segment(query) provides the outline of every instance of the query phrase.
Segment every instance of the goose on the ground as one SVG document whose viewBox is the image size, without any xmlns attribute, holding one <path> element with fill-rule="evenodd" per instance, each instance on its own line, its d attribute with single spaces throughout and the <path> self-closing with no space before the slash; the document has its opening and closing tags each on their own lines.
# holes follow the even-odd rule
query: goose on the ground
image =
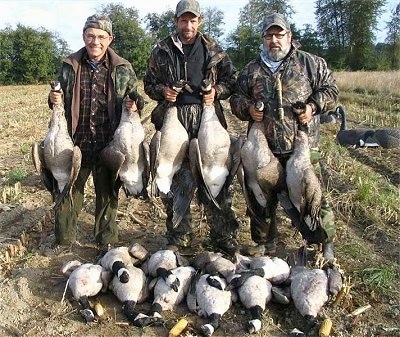
<svg viewBox="0 0 400 337">
<path fill-rule="evenodd" d="M 400 129 L 398 128 L 379 128 L 374 131 L 373 138 L 377 143 L 380 146 L 384 148 L 393 148 L 400 147 Z"/>
<path fill-rule="evenodd" d="M 289 197 L 292 202 L 300 213 L 300 217 L 308 226 L 311 231 L 315 231 L 316 229 L 321 227 L 321 215 L 322 189 L 321 184 L 315 172 L 311 163 L 308 137 L 307 132 L 301 125 L 297 131 L 293 152 L 288 160 L 286 164 L 286 183 L 288 190 Z"/>
<path fill-rule="evenodd" d="M 81 313 L 87 322 L 93 321 L 95 317 L 93 309 L 89 301 L 89 297 L 97 296 L 101 291 L 105 292 L 112 277 L 112 273 L 108 271 L 100 265 L 88 263 L 83 263 L 77 260 L 67 261 L 62 267 L 61 271 L 64 275 L 68 275 L 68 286 L 72 293 L 74 299 L 80 303 L 82 307 Z"/>
<path fill-rule="evenodd" d="M 114 183 L 114 194 L 117 194 L 121 185 L 126 195 L 136 197 L 140 196 L 147 197 L 147 189 L 150 173 L 150 151 L 148 143 L 144 140 L 145 132 L 138 111 L 133 112 L 129 112 L 123 104 L 121 117 L 119 125 L 115 131 L 111 142 L 100 152 L 100 160 L 108 167 L 112 170 Z M 131 93 L 130 98 L 135 98 L 136 102 L 144 100 L 136 93 Z M 143 104 L 138 104 L 138 108 L 143 106 Z"/>
<path fill-rule="evenodd" d="M 291 296 L 296 308 L 302 316 L 306 319 L 308 324 L 311 326 L 315 323 L 318 315 L 323 307 L 327 302 L 329 297 L 328 278 L 326 272 L 321 269 L 311 269 L 307 268 L 307 248 L 303 246 L 291 257 L 291 273 L 290 277 L 291 285 Z"/>
<path fill-rule="evenodd" d="M 80 168 L 82 155 L 79 147 L 74 145 L 73 141 L 68 132 L 67 122 L 65 116 L 64 103 L 60 104 L 54 104 L 49 128 L 42 145 L 37 143 L 33 144 L 32 151 L 33 162 L 36 170 L 41 176 L 45 186 L 51 193 L 55 202 L 55 208 L 59 207 L 62 201 L 65 196 L 70 196 L 72 186 L 77 178 Z M 51 81 L 52 90 L 57 91 L 62 90 L 59 81 Z"/>
<path fill-rule="evenodd" d="M 223 256 L 221 253 L 208 251 L 203 252 L 196 255 L 192 263 L 196 270 L 200 270 L 204 273 L 208 274 L 213 275 L 221 274 L 228 282 L 235 276 L 236 271 L 236 267 L 234 263 Z"/>
<path fill-rule="evenodd" d="M 161 317 L 163 311 L 174 310 L 176 306 L 183 302 L 187 295 L 192 277 L 196 274 L 196 270 L 190 266 L 181 266 L 171 270 L 171 275 L 173 275 L 179 280 L 179 284 L 175 283 L 178 286 L 171 286 L 171 282 L 167 282 L 163 277 L 157 277 L 150 282 L 149 289 L 153 291 L 153 302 L 151 307 L 147 314 L 149 316 Z"/>
<path fill-rule="evenodd" d="M 206 274 L 197 274 L 192 280 L 187 297 L 187 303 L 189 310 L 208 320 L 208 322 L 200 327 L 201 333 L 205 336 L 212 336 L 215 330 L 219 328 L 221 317 L 230 309 L 232 302 L 232 294 L 230 290 L 226 290 L 227 284 L 226 280 L 222 276 Z M 219 283 L 219 287 L 215 285 Z"/>
<path fill-rule="evenodd" d="M 337 114 L 340 116 L 341 122 L 340 129 L 336 136 L 336 140 L 340 145 L 345 146 L 377 146 L 376 142 L 370 139 L 372 138 L 374 133 L 374 130 L 370 128 L 363 128 L 347 129 L 347 119 L 345 110 L 343 106 L 339 105 L 336 109 Z"/>
<path fill-rule="evenodd" d="M 135 243 L 128 247 L 124 246 L 113 248 L 109 250 L 100 258 L 99 263 L 101 265 L 108 270 L 112 271 L 118 278 L 122 283 L 128 283 L 130 276 L 127 267 L 129 266 L 138 264 L 142 262 L 147 258 L 149 254 L 145 248 L 139 244 Z"/>
<path fill-rule="evenodd" d="M 137 326 L 147 325 L 151 322 L 159 321 L 159 317 L 146 317 L 146 315 L 141 315 L 136 310 L 136 305 L 145 301 L 149 297 L 148 284 L 148 279 L 142 269 L 129 264 L 126 269 L 130 276 L 128 281 L 124 283 L 120 281 L 117 275 L 114 275 L 109 285 L 109 288 L 123 305 L 123 311 L 128 320 Z"/>
<path fill-rule="evenodd" d="M 238 295 L 241 302 L 250 314 L 251 318 L 246 324 L 246 328 L 249 333 L 256 333 L 261 329 L 262 323 L 261 317 L 266 307 L 266 304 L 271 300 L 272 296 L 272 291 L 271 293 L 272 286 L 270 282 L 266 279 L 260 276 L 256 275 L 252 275 L 237 289 Z"/>
</svg>

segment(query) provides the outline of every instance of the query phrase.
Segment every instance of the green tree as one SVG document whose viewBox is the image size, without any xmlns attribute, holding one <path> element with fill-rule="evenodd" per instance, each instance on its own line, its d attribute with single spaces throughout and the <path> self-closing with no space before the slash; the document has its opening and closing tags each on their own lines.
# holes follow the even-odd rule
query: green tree
<svg viewBox="0 0 400 337">
<path fill-rule="evenodd" d="M 11 33 L 12 31 L 10 27 L 6 27 L 6 28 L 0 31 L 0 84 L 12 84 L 10 75 L 12 72 L 13 60 L 12 62 L 13 50 L 13 42 L 11 38 Z"/>
<path fill-rule="evenodd" d="M 223 18 L 224 20 L 224 15 L 222 11 L 217 9 L 216 7 L 206 7 L 203 11 L 203 23 L 201 26 L 201 31 L 213 38 L 220 43 L 221 43 L 220 39 L 224 32 L 221 27 L 224 23 Z"/>
<path fill-rule="evenodd" d="M 308 52 L 318 55 L 323 56 L 324 54 L 323 44 L 319 38 L 319 33 L 315 30 L 314 30 L 310 24 L 306 24 L 303 29 L 299 30 L 297 40 L 301 43 L 302 47 L 302 49 Z"/>
<path fill-rule="evenodd" d="M 388 22 L 386 27 L 388 32 L 385 41 L 387 45 L 386 50 L 386 54 L 389 60 L 391 68 L 396 70 L 400 69 L 400 3 L 398 3 L 396 7 L 392 12 L 391 20 Z"/>
<path fill-rule="evenodd" d="M 172 10 L 168 10 L 160 14 L 155 13 L 151 13 L 147 14 L 144 21 L 147 22 L 147 29 L 153 37 L 153 41 L 156 42 L 165 38 L 169 35 L 175 32 L 175 25 L 174 18 L 175 12 Z"/>
<path fill-rule="evenodd" d="M 113 28 L 114 40 L 111 46 L 117 53 L 131 62 L 136 73 L 139 78 L 143 76 L 146 68 L 148 56 L 150 54 L 152 46 L 152 39 L 146 36 L 144 29 L 140 27 L 140 22 L 138 12 L 135 8 L 125 8 L 119 4 L 108 4 L 102 8 L 101 13 L 106 15 L 113 21 Z"/>
</svg>

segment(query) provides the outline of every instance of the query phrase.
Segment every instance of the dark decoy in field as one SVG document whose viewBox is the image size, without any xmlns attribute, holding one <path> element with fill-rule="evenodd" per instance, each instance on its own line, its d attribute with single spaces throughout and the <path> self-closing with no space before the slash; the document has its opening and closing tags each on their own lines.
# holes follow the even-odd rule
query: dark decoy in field
<svg viewBox="0 0 400 337">
<path fill-rule="evenodd" d="M 288 160 L 286 164 L 286 182 L 290 199 L 300 213 L 300 217 L 307 225 L 311 231 L 315 231 L 316 229 L 321 227 L 321 215 L 322 189 L 321 184 L 315 172 L 311 163 L 308 136 L 307 131 L 305 126 L 299 126 L 296 136 L 293 152 Z"/>
<path fill-rule="evenodd" d="M 74 146 L 73 141 L 68 132 L 67 122 L 65 116 L 64 104 L 54 104 L 49 129 L 42 144 L 34 143 L 32 149 L 32 157 L 35 168 L 40 175 L 45 186 L 51 193 L 55 202 L 55 208 L 59 207 L 60 204 L 66 195 L 70 196 L 71 190 L 80 170 L 82 155 L 79 146 Z M 51 81 L 51 90 L 58 91 L 62 90 L 58 81 Z"/>
<path fill-rule="evenodd" d="M 346 113 L 344 107 L 339 105 L 336 109 L 337 112 L 340 116 L 341 120 L 341 124 L 340 129 L 337 134 L 336 139 L 339 144 L 343 146 L 354 146 L 358 147 L 362 146 L 366 147 L 367 146 L 374 147 L 379 146 L 371 139 L 374 134 L 374 129 L 364 128 L 347 129 L 347 124 Z"/>
<path fill-rule="evenodd" d="M 400 129 L 398 128 L 381 128 L 375 130 L 372 138 L 382 147 L 385 148 L 393 148 L 400 147 Z"/>
<path fill-rule="evenodd" d="M 64 275 L 68 275 L 68 286 L 70 289 L 75 300 L 76 300 L 81 304 L 82 308 L 81 312 L 86 321 L 90 322 L 94 320 L 94 311 L 89 301 L 89 298 L 95 296 L 102 291 L 105 292 L 113 275 L 103 267 L 97 264 L 87 263 L 84 264 L 76 259 L 72 261 L 69 261 L 63 264 L 61 271 Z"/>
<path fill-rule="evenodd" d="M 144 106 L 144 100 L 138 93 L 133 92 L 128 96 L 135 101 L 138 109 L 136 112 L 130 112 L 123 106 L 119 127 L 115 130 L 112 141 L 101 151 L 100 160 L 108 167 L 112 170 L 114 183 L 114 194 L 117 195 L 121 184 L 126 196 L 140 196 L 147 197 L 147 187 L 150 175 L 150 151 L 148 143 L 144 140 L 145 132 L 140 117 L 139 112 Z"/>
</svg>

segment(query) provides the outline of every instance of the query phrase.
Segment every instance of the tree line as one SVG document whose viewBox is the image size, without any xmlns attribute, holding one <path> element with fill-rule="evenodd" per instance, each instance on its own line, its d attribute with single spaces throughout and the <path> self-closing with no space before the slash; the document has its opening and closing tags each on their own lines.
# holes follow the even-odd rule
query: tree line
<svg viewBox="0 0 400 337">
<path fill-rule="evenodd" d="M 201 30 L 215 39 L 223 46 L 230 56 L 237 69 L 241 69 L 244 65 L 259 54 L 259 48 L 262 41 L 261 31 L 264 15 L 273 12 L 283 13 L 289 19 L 294 38 L 301 43 L 302 49 L 321 56 L 326 59 L 331 69 L 352 71 L 363 70 L 400 70 L 400 1 L 391 13 L 390 21 L 386 23 L 386 40 L 382 43 L 374 43 L 380 17 L 386 4 L 386 0 L 316 0 L 314 4 L 316 24 L 315 28 L 308 24 L 299 29 L 295 12 L 289 1 L 279 0 L 250 0 L 240 11 L 238 24 L 233 31 L 224 35 L 224 13 L 215 7 L 206 7 L 203 11 L 204 20 Z M 18 24 L 15 29 L 8 27 L 0 31 L 0 85 L 45 83 L 56 76 L 63 58 L 72 52 L 65 40 L 43 28 L 35 29 Z M 141 19 L 136 8 L 126 8 L 119 4 L 110 3 L 99 8 L 97 12 L 108 15 L 113 23 L 114 40 L 111 47 L 132 63 L 139 78 L 143 76 L 151 50 L 158 41 L 174 31 L 174 10 L 168 10 L 160 14 L 151 12 Z M 145 22 L 145 29 L 140 23 Z"/>
</svg>

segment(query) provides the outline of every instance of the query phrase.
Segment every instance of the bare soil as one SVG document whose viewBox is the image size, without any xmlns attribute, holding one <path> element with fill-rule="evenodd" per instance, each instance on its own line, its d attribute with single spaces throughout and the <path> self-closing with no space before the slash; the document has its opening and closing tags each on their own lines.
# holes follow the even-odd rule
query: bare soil
<svg viewBox="0 0 400 337">
<path fill-rule="evenodd" d="M 50 194 L 46 191 L 33 167 L 30 155 L 31 144 L 42 139 L 46 132 L 50 111 L 45 104 L 49 86 L 20 86 L 16 87 L 0 87 L 0 190 L 1 194 L 0 201 L 0 336 L 167 336 L 169 330 L 179 318 L 185 316 L 190 324 L 184 336 L 197 336 L 197 329 L 204 320 L 188 312 L 186 305 L 181 305 L 175 312 L 165 313 L 165 325 L 139 329 L 129 324 L 121 309 L 121 303 L 110 293 L 102 294 L 92 300 L 101 302 L 107 312 L 94 323 L 85 323 L 79 312 L 79 306 L 66 287 L 66 277 L 61 274 L 60 268 L 64 261 L 75 259 L 94 262 L 97 251 L 93 242 L 94 202 L 92 184 L 87 185 L 84 208 L 79 219 L 79 241 L 82 247 L 77 247 L 70 253 L 48 257 L 44 253 L 54 240 L 54 221 Z M 372 265 L 394 263 L 399 267 L 398 220 L 377 227 L 366 219 L 362 222 L 351 221 L 350 206 L 342 204 L 341 195 L 349 186 L 338 180 L 334 169 L 329 167 L 329 158 L 324 158 L 329 190 L 337 218 L 338 230 L 336 242 L 336 254 L 349 290 L 342 300 L 331 299 L 322 311 L 317 325 L 309 331 L 308 336 L 318 336 L 318 329 L 324 317 L 329 317 L 333 323 L 331 336 L 400 336 L 400 308 L 398 287 L 382 294 L 371 290 L 362 280 L 357 272 L 357 267 L 369 260 Z M 120 232 L 120 245 L 128 245 L 133 241 L 142 243 L 151 253 L 166 245 L 164 219 L 161 202 L 154 203 L 143 199 L 126 198 L 121 191 L 118 219 Z M 285 336 L 294 328 L 305 330 L 305 322 L 293 306 L 269 303 L 264 314 L 263 326 L 258 335 L 278 337 Z M 399 151 L 351 149 L 353 157 L 384 175 L 395 186 L 399 186 Z M 242 305 L 236 302 L 222 319 L 220 327 L 213 336 L 246 336 L 245 324 L 249 318 Z M 286 217 L 280 212 L 280 233 L 278 254 L 283 257 L 304 243 L 300 235 L 295 233 Z M 244 244 L 252 244 L 249 233 L 248 219 L 245 213 L 245 203 L 236 180 L 232 186 L 234 211 L 240 224 L 240 241 Z M 191 255 L 208 248 L 203 244 L 207 241 L 208 229 L 199 207 L 193 202 L 194 226 L 197 238 L 190 250 L 184 253 Z M 341 247 L 352 241 L 369 253 L 361 260 L 348 255 Z M 230 133 L 243 135 L 246 125 L 227 113 Z M 149 139 L 154 130 L 149 120 L 149 114 L 155 103 L 150 102 L 147 106 L 142 117 Z M 10 173 L 22 168 L 29 174 L 16 184 L 10 184 Z M 323 137 L 333 137 L 339 125 L 323 127 Z M 353 310 L 370 304 L 372 306 L 360 315 L 352 315 Z M 146 303 L 137 306 L 145 311 L 150 304 Z"/>
</svg>

